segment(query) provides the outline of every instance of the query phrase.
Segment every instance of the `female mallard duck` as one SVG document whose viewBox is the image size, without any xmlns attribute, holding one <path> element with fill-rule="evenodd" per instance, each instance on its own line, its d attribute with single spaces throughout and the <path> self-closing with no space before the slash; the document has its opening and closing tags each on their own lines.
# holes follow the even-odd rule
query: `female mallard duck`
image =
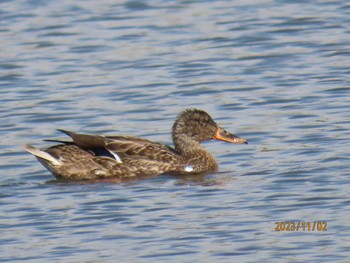
<svg viewBox="0 0 350 263">
<path fill-rule="evenodd" d="M 59 130 L 72 138 L 72 142 L 59 142 L 64 143 L 50 147 L 46 150 L 41 150 L 29 145 L 25 146 L 26 150 L 31 153 L 57 178 L 80 179 L 125 178 L 129 177 L 158 175 L 163 173 L 178 174 L 198 174 L 217 170 L 218 166 L 212 155 L 207 152 L 200 144 L 201 142 L 213 139 L 239 144 L 247 143 L 247 140 L 238 137 L 228 132 L 215 123 L 211 117 L 204 111 L 196 109 L 189 109 L 182 112 L 176 120 L 172 128 L 172 138 L 175 146 L 174 148 L 144 139 L 125 136 L 109 136 L 78 134 L 73 132 L 63 130 Z"/>
</svg>

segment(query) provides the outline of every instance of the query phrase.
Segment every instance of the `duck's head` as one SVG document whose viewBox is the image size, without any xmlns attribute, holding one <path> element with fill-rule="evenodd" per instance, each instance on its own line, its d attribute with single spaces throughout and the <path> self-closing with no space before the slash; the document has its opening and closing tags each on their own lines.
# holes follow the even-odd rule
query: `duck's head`
<svg viewBox="0 0 350 263">
<path fill-rule="evenodd" d="M 194 109 L 187 109 L 179 114 L 179 115 L 173 126 L 172 133 L 174 142 L 177 140 L 175 139 L 181 135 L 187 136 L 186 137 L 198 142 L 201 142 L 213 139 L 218 140 L 224 141 L 237 144 L 247 144 L 247 140 L 239 137 L 228 132 L 222 128 L 213 120 L 209 114 L 202 110 Z"/>
</svg>

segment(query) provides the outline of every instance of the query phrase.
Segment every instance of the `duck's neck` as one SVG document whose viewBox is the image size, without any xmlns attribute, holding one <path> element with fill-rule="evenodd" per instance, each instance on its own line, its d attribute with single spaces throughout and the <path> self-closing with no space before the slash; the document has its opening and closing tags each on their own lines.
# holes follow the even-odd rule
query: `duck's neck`
<svg viewBox="0 0 350 263">
<path fill-rule="evenodd" d="M 212 155 L 203 148 L 200 143 L 194 140 L 188 136 L 183 134 L 173 134 L 173 141 L 175 146 L 175 150 L 190 164 L 198 166 L 199 170 L 203 169 L 205 172 L 205 170 L 217 168 L 217 164 L 215 160 Z"/>
<path fill-rule="evenodd" d="M 175 147 L 175 149 L 181 156 L 186 157 L 190 157 L 196 155 L 200 154 L 198 153 L 206 152 L 204 148 L 200 145 L 200 143 L 194 140 L 188 136 L 183 134 L 174 134 L 173 136 L 173 140 Z"/>
</svg>

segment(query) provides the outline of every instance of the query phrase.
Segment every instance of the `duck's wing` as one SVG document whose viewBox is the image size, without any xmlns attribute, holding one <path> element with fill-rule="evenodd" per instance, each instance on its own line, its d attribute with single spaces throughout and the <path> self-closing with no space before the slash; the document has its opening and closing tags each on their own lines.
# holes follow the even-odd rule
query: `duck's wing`
<svg viewBox="0 0 350 263">
<path fill-rule="evenodd" d="M 108 142 L 108 140 L 105 136 L 97 135 L 81 134 L 61 129 L 57 129 L 61 132 L 64 133 L 70 137 L 71 137 L 75 144 L 76 145 L 84 149 L 102 148 L 106 146 Z"/>
<path fill-rule="evenodd" d="M 101 155 L 111 157 L 122 163 L 124 158 L 130 158 L 141 159 L 163 163 L 168 163 L 173 164 L 182 162 L 182 158 L 175 150 L 168 146 L 158 143 L 152 142 L 148 140 L 144 139 L 126 136 L 107 136 L 83 134 L 80 134 L 64 130 L 58 130 L 71 137 L 76 145 L 84 149 L 91 150 L 97 155 Z"/>
<path fill-rule="evenodd" d="M 127 141 L 125 136 L 121 140 L 116 138 L 105 146 L 106 149 L 119 155 L 123 158 L 127 157 L 132 158 L 143 159 L 165 163 L 177 163 L 181 161 L 182 157 L 176 153 L 174 149 L 162 144 L 153 142 L 146 140 L 140 140 L 137 138 L 128 138 Z"/>
</svg>

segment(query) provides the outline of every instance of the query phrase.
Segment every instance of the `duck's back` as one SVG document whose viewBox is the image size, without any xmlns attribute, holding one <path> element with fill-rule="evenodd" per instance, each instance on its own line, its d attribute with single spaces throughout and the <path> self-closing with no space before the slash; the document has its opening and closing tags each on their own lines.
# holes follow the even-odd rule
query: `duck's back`
<svg viewBox="0 0 350 263">
<path fill-rule="evenodd" d="M 183 158 L 172 148 L 166 145 L 161 144 L 156 142 L 152 142 L 148 140 L 139 138 L 123 136 L 109 136 L 105 138 L 109 141 L 108 142 L 105 147 L 107 150 L 119 155 L 122 159 L 127 158 L 143 159 L 160 163 L 175 164 L 179 164 L 183 162 Z"/>
</svg>

